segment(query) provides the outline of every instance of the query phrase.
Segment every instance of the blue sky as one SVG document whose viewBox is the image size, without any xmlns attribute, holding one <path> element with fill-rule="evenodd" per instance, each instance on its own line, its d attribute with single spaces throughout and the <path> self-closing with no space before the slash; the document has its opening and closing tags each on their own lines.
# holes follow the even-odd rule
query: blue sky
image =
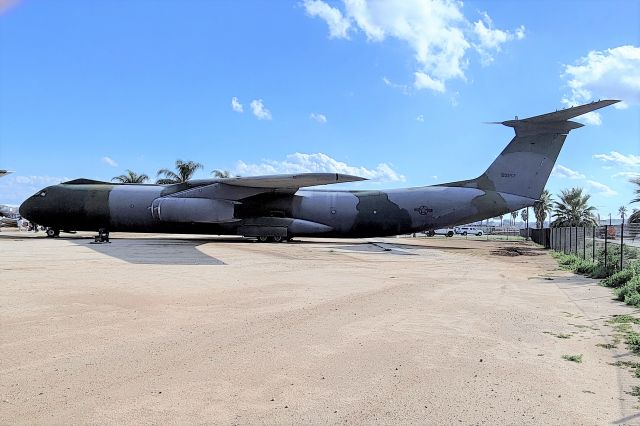
<svg viewBox="0 0 640 426">
<path fill-rule="evenodd" d="M 208 177 L 212 169 L 226 169 L 244 175 L 275 172 L 342 171 L 372 178 L 359 187 L 379 188 L 423 185 L 474 177 L 482 173 L 513 135 L 511 128 L 482 123 L 540 114 L 574 103 L 614 97 L 625 100 L 623 108 L 609 108 L 585 120 L 591 124 L 570 134 L 548 186 L 552 193 L 575 185 L 586 188 L 603 217 L 631 200 L 633 186 L 626 181 L 640 172 L 640 3 L 636 1 L 480 1 L 458 2 L 409 0 L 367 1 L 135 1 L 0 1 L 0 166 L 16 172 L 0 180 L 0 203 L 17 204 L 39 188 L 67 178 L 85 177 L 106 181 L 128 169 L 154 177 L 158 168 L 171 167 L 176 159 L 195 160 L 206 165 L 197 177 Z"/>
</svg>

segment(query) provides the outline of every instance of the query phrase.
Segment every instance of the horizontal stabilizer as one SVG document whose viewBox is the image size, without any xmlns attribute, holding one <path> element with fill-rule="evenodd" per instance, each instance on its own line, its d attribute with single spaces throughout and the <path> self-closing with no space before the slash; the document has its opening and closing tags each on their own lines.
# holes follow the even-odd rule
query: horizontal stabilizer
<svg viewBox="0 0 640 426">
<path fill-rule="evenodd" d="M 498 123 L 515 129 L 516 135 L 521 136 L 525 136 L 548 133 L 549 134 L 568 134 L 570 131 L 584 126 L 583 124 L 572 121 L 570 119 L 621 101 L 619 100 L 603 100 L 540 115 L 527 118 L 504 121 Z"/>
<path fill-rule="evenodd" d="M 554 122 L 565 121 L 604 107 L 620 102 L 619 100 L 603 100 L 599 101 L 596 101 L 586 104 L 568 108 L 557 111 L 536 116 L 519 120 L 533 123 Z"/>
<path fill-rule="evenodd" d="M 297 188 L 321 185 L 352 182 L 368 180 L 365 178 L 349 175 L 334 173 L 305 173 L 301 174 L 266 175 L 264 176 L 226 178 L 217 180 L 217 182 L 233 186 L 260 188 L 285 189 Z"/>
</svg>

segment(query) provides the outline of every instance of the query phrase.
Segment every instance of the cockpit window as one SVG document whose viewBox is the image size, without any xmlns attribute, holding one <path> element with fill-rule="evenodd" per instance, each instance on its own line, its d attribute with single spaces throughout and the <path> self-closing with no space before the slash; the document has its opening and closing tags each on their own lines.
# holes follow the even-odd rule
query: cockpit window
<svg viewBox="0 0 640 426">
<path fill-rule="evenodd" d="M 46 195 L 46 191 L 41 191 L 38 195 L 42 197 L 45 197 Z"/>
</svg>

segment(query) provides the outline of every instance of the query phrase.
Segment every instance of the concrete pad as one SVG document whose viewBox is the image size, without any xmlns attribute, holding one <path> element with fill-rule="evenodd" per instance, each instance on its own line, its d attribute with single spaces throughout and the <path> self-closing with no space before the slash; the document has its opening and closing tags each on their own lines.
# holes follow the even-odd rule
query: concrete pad
<svg viewBox="0 0 640 426">
<path fill-rule="evenodd" d="M 383 424 L 574 424 L 634 423 L 636 398 L 626 394 L 633 380 L 628 371 L 610 365 L 617 353 L 595 345 L 610 342 L 612 333 L 606 322 L 612 313 L 632 311 L 611 299 L 609 290 L 560 270 L 548 255 L 506 257 L 491 254 L 512 243 L 457 239 L 304 240 L 287 244 L 262 244 L 215 237 L 114 234 L 111 245 L 90 246 L 89 234 L 50 240 L 34 234 L 2 232 L 0 244 L 0 424 L 283 424 L 370 423 Z M 584 354 L 581 365 L 561 359 L 563 354 Z M 560 333 L 571 334 L 566 340 L 554 336 Z"/>
</svg>

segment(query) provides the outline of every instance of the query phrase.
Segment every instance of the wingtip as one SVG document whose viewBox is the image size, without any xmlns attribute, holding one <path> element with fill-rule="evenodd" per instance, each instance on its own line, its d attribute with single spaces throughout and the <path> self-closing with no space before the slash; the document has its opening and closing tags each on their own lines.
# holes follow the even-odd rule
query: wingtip
<svg viewBox="0 0 640 426">
<path fill-rule="evenodd" d="M 368 180 L 370 179 L 359 176 L 342 174 L 338 174 L 341 178 L 347 181 L 353 182 L 358 181 L 363 181 Z"/>
</svg>

